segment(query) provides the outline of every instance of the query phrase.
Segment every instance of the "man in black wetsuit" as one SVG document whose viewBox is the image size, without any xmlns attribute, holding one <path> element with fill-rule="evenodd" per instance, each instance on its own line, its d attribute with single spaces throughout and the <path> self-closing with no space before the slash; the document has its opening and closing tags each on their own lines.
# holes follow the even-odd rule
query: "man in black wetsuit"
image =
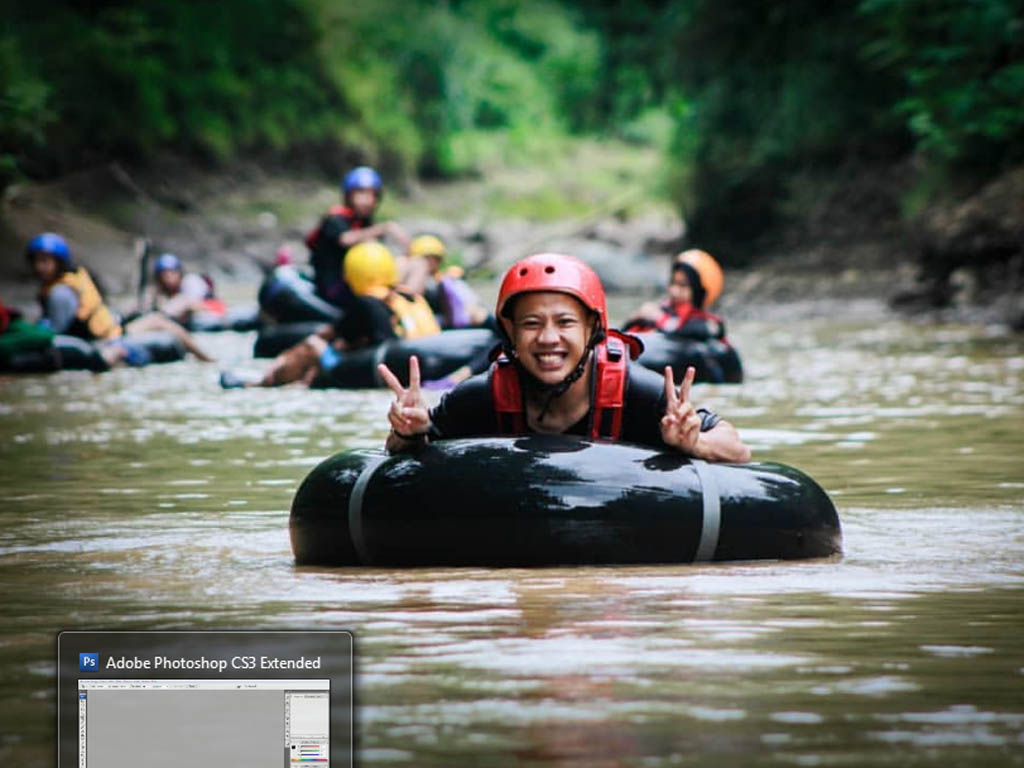
<svg viewBox="0 0 1024 768">
<path fill-rule="evenodd" d="M 353 294 L 345 282 L 343 265 L 348 250 L 356 244 L 389 236 L 407 250 L 410 238 L 396 222 L 373 223 L 373 215 L 380 201 L 382 190 L 381 177 L 377 171 L 367 166 L 360 166 L 349 171 L 344 177 L 341 185 L 344 204 L 331 208 L 315 229 L 306 236 L 306 243 L 310 250 L 310 261 L 314 274 L 314 282 L 317 295 L 341 309 L 347 309 L 353 301 Z"/>
<path fill-rule="evenodd" d="M 418 362 L 411 358 L 409 388 L 405 388 L 385 365 L 378 366 L 381 375 L 396 395 L 388 414 L 392 429 L 385 445 L 390 452 L 410 451 L 432 440 L 502 434 L 561 433 L 638 443 L 665 450 L 676 450 L 710 461 L 748 462 L 751 453 L 731 424 L 706 409 L 695 408 L 689 400 L 695 370 L 690 366 L 678 391 L 674 386 L 671 367 L 666 368 L 663 378 L 631 362 L 642 348 L 639 341 L 609 328 L 603 287 L 594 271 L 576 258 L 555 254 L 537 254 L 514 264 L 506 274 L 500 289 L 495 313 L 499 320 L 503 352 L 487 372 L 468 379 L 446 395 L 435 409 L 429 409 L 421 393 Z"/>
</svg>

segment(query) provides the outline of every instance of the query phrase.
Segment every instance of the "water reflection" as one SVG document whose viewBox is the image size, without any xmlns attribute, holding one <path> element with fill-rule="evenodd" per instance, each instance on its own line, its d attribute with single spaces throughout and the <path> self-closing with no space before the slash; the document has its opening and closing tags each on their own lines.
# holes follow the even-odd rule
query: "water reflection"
<svg viewBox="0 0 1024 768">
<path fill-rule="evenodd" d="M 968 329 L 929 329 L 867 320 L 735 323 L 732 336 L 744 355 L 747 383 L 740 387 L 697 386 L 697 397 L 735 421 L 761 460 L 789 463 L 812 475 L 834 497 L 843 520 L 845 557 L 803 562 L 631 568 L 406 570 L 295 568 L 285 527 L 291 498 L 305 474 L 328 454 L 347 448 L 380 446 L 387 393 L 301 390 L 220 392 L 214 370 L 189 361 L 147 370 L 0 380 L 0 577 L 4 586 L 0 758 L 5 765 L 52 766 L 53 644 L 57 628 L 350 628 L 357 641 L 360 763 L 364 765 L 588 765 L 693 764 L 1004 765 L 1019 761 L 1024 725 L 1020 688 L 1024 672 L 1024 483 L 1019 466 L 1024 450 L 1024 345 L 1016 338 Z M 245 362 L 252 336 L 203 339 L 228 363 Z"/>
</svg>

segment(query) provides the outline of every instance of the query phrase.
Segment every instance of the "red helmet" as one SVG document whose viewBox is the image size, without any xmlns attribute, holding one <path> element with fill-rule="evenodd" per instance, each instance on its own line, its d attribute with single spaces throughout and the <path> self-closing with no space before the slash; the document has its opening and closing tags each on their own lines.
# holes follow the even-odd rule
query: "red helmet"
<svg viewBox="0 0 1024 768">
<path fill-rule="evenodd" d="M 540 253 L 528 257 L 513 264 L 506 273 L 499 290 L 495 312 L 498 317 L 510 318 L 510 300 L 521 293 L 546 291 L 566 293 L 578 299 L 589 309 L 599 315 L 601 331 L 607 332 L 609 327 L 605 294 L 599 277 L 586 263 L 572 256 L 552 253 Z"/>
</svg>

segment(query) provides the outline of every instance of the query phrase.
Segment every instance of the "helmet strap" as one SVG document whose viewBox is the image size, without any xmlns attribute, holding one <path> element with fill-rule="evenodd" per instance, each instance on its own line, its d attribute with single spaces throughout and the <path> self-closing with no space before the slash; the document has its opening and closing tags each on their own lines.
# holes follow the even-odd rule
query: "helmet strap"
<svg viewBox="0 0 1024 768">
<path fill-rule="evenodd" d="M 526 374 L 527 380 L 532 389 L 545 397 L 543 406 L 538 416 L 538 422 L 542 422 L 545 416 L 556 398 L 561 396 L 577 381 L 582 377 L 585 372 L 595 346 L 606 338 L 604 330 L 600 328 L 591 334 L 583 353 L 574 369 L 561 381 L 555 384 L 546 384 L 539 381 L 523 367 L 515 353 L 514 347 L 505 351 L 513 353 L 509 356 L 520 371 Z"/>
</svg>

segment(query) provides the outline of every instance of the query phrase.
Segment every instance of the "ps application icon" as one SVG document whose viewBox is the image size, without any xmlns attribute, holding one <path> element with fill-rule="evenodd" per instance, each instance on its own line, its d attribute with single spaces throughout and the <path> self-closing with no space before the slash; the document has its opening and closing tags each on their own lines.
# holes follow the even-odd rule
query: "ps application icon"
<svg viewBox="0 0 1024 768">
<path fill-rule="evenodd" d="M 98 652 L 94 652 L 90 653 L 80 653 L 79 656 L 80 657 L 79 666 L 80 671 L 94 672 L 99 670 L 99 656 Z"/>
</svg>

